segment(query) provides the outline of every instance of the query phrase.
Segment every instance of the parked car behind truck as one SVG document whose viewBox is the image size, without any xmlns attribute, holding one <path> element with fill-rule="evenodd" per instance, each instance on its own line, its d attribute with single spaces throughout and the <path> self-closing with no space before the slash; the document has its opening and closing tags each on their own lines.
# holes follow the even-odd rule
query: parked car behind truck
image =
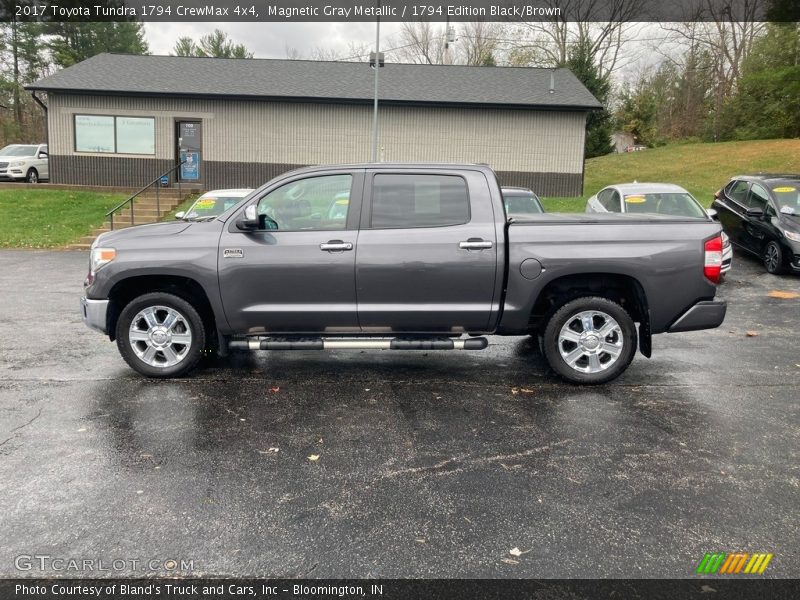
<svg viewBox="0 0 800 600">
<path fill-rule="evenodd" d="M 547 362 L 559 375 L 572 382 L 594 384 L 612 380 L 626 369 L 638 348 L 650 357 L 652 334 L 713 328 L 722 324 L 727 306 L 714 298 L 720 274 L 722 245 L 718 223 L 674 216 L 546 214 L 508 220 L 495 174 L 487 165 L 381 164 L 305 168 L 287 173 L 266 184 L 213 220 L 145 225 L 105 233 L 94 243 L 82 306 L 84 321 L 116 341 L 123 358 L 137 371 L 151 377 L 179 376 L 194 368 L 206 348 L 224 354 L 233 349 L 280 350 L 336 348 L 478 350 L 487 347 L 486 335 L 539 335 Z M 331 206 L 347 194 L 345 219 L 332 216 Z"/>
<path fill-rule="evenodd" d="M 37 183 L 42 180 L 49 180 L 48 152 L 46 144 L 12 144 L 0 149 L 0 180 L 5 179 Z"/>
</svg>

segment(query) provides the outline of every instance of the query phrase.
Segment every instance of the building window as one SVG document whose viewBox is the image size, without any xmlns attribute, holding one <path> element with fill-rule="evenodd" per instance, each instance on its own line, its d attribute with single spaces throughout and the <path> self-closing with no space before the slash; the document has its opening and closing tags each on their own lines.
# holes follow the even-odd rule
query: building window
<svg viewBox="0 0 800 600">
<path fill-rule="evenodd" d="M 155 129 L 154 118 L 146 117 L 135 117 L 88 115 L 74 115 L 75 135 L 75 152 L 84 152 L 132 154 L 155 155 Z"/>
<path fill-rule="evenodd" d="M 435 227 L 465 224 L 470 220 L 469 205 L 466 182 L 460 176 L 407 174 L 379 174 L 374 177 L 372 200 L 372 213 L 371 224 L 373 228 L 400 228 Z"/>
</svg>

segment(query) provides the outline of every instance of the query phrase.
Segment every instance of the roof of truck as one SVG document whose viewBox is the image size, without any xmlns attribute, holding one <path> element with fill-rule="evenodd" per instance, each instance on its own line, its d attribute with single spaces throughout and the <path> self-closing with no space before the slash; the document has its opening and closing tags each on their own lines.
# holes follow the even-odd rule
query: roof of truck
<svg viewBox="0 0 800 600">
<path fill-rule="evenodd" d="M 263 59 L 233 59 L 101 53 L 28 85 L 26 89 L 68 93 L 214 97 L 229 99 L 254 98 L 288 101 L 365 103 L 374 101 L 374 71 L 364 62 Z M 540 108 L 567 110 L 590 110 L 602 108 L 601 104 L 570 70 L 526 67 L 488 67 L 386 63 L 380 70 L 380 101 L 386 103 Z"/>
</svg>

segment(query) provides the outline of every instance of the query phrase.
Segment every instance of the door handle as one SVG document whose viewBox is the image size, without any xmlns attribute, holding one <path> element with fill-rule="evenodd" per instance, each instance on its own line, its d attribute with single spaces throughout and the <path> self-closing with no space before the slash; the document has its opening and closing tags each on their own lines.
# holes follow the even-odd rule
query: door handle
<svg viewBox="0 0 800 600">
<path fill-rule="evenodd" d="M 331 252 L 340 251 L 351 251 L 353 248 L 353 244 L 350 242 L 344 242 L 340 240 L 332 240 L 320 244 L 320 250 L 325 251 Z"/>
<path fill-rule="evenodd" d="M 459 242 L 459 248 L 461 249 L 474 250 L 489 249 L 493 247 L 493 242 L 484 240 L 479 238 L 471 238 L 467 240 Z"/>
</svg>

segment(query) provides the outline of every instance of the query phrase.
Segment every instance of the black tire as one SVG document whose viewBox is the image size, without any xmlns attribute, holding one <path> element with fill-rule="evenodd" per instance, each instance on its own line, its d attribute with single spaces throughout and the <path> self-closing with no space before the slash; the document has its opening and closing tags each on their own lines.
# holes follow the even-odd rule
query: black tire
<svg viewBox="0 0 800 600">
<path fill-rule="evenodd" d="M 614 379 L 626 370 L 635 355 L 638 339 L 635 323 L 625 309 L 617 303 L 602 297 L 581 297 L 568 302 L 556 310 L 547 321 L 541 341 L 542 351 L 552 369 L 562 378 L 572 383 L 593 385 L 605 383 Z M 581 313 L 588 314 L 592 322 L 591 329 L 586 328 L 578 317 Z M 561 339 L 563 329 L 571 329 L 563 335 L 581 338 L 582 342 Z M 578 357 L 572 366 L 562 353 Z M 603 337 L 601 331 L 605 326 L 614 327 Z M 582 326 L 580 333 L 573 326 L 580 322 Z M 596 343 L 592 350 L 584 349 Z M 611 354 L 618 351 L 616 357 Z"/>
<path fill-rule="evenodd" d="M 139 373 L 148 377 L 159 378 L 177 377 L 185 374 L 197 365 L 203 355 L 207 337 L 202 318 L 191 303 L 178 296 L 163 292 L 153 292 L 138 297 L 129 302 L 122 311 L 116 324 L 116 338 L 119 352 L 129 366 Z M 140 334 L 150 336 L 145 330 L 147 326 L 147 319 L 139 316 L 144 312 L 152 309 L 157 327 L 151 327 L 149 332 L 158 333 L 155 330 L 167 321 L 167 315 L 179 314 L 180 318 L 170 331 L 163 349 L 156 350 L 151 362 L 146 361 L 148 348 L 155 347 L 155 342 L 162 338 L 152 338 L 148 341 L 131 341 L 131 336 L 138 332 L 131 330 L 136 318 L 136 328 Z M 188 337 L 189 342 L 185 344 L 170 341 L 179 336 Z M 172 355 L 180 360 L 175 364 L 168 364 Z M 165 350 L 170 350 L 173 354 L 168 356 Z M 163 321 L 159 322 L 163 314 Z"/>
<path fill-rule="evenodd" d="M 770 274 L 777 275 L 782 274 L 785 270 L 784 255 L 779 243 L 775 241 L 770 241 L 765 248 L 763 256 L 763 261 L 765 268 Z"/>
<path fill-rule="evenodd" d="M 39 178 L 38 171 L 34 168 L 30 168 L 26 174 L 26 182 L 33 184 L 39 183 Z"/>
</svg>

